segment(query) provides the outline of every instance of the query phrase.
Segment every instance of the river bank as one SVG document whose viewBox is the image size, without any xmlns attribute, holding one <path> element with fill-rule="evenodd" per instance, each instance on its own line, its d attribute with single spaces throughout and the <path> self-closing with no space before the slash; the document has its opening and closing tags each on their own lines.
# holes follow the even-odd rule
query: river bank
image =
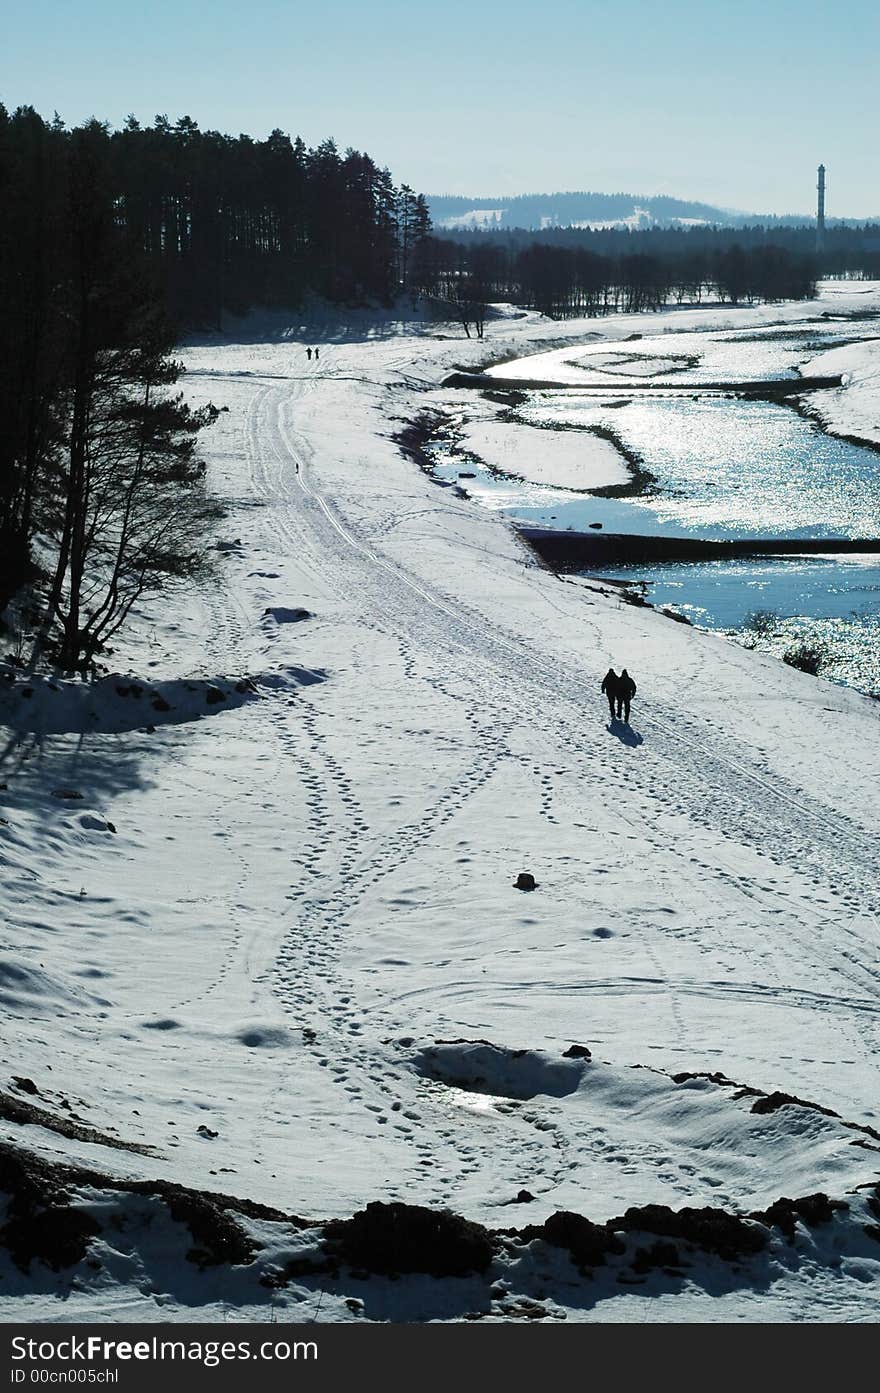
<svg viewBox="0 0 880 1393">
<path fill-rule="evenodd" d="M 863 302 L 851 313 L 811 312 L 799 328 L 789 323 L 683 330 L 673 321 L 661 334 L 629 334 L 616 341 L 596 340 L 491 366 L 475 380 L 498 384 L 483 394 L 460 392 L 447 403 L 449 429 L 437 428 L 427 449 L 437 477 L 464 485 L 481 503 L 514 519 L 551 565 L 641 586 L 697 624 L 730 632 L 724 617 L 739 609 L 745 642 L 754 647 L 750 613 L 778 598 L 803 609 L 783 609 L 776 618 L 809 638 L 811 625 L 829 655 L 828 676 L 876 690 L 873 628 L 870 568 L 842 564 L 819 585 L 786 584 L 758 562 L 761 556 L 862 555 L 868 563 L 878 534 L 880 472 L 864 404 L 854 418 L 865 434 L 856 434 L 844 408 L 848 390 L 865 398 L 878 356 L 877 323 Z M 587 463 L 592 433 L 617 449 L 631 472 L 627 485 L 598 486 Z M 737 605 L 727 584 L 722 598 L 714 565 L 748 555 L 757 558 L 751 575 L 742 565 L 730 572 L 751 602 Z M 555 435 L 567 443 L 567 468 L 554 466 Z M 505 430 L 518 432 L 516 453 L 501 447 L 496 436 Z M 676 575 L 673 592 L 667 584 L 669 565 L 685 561 L 694 566 Z M 836 590 L 851 593 L 851 613 L 841 612 Z M 753 392 L 757 371 L 772 390 Z M 472 451 L 459 460 L 461 438 L 471 441 Z M 819 371 L 828 363 L 841 371 L 823 377 Z"/>
<path fill-rule="evenodd" d="M 613 534 L 604 532 L 580 533 L 522 526 L 517 529 L 548 565 L 559 571 L 584 571 L 602 567 L 641 566 L 650 567 L 670 561 L 710 561 L 719 564 L 738 558 L 761 556 L 816 556 L 880 554 L 880 538 L 747 538 L 716 540 L 660 535 Z"/>
</svg>

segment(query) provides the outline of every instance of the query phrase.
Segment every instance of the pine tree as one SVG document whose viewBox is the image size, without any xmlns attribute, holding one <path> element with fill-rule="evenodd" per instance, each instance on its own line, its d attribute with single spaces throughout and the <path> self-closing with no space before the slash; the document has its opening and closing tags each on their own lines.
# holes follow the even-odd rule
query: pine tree
<svg viewBox="0 0 880 1393">
<path fill-rule="evenodd" d="M 20 108 L 11 118 L 0 106 L 0 195 L 5 213 L 0 221 L 0 506 L 0 612 L 28 574 L 33 574 L 31 543 L 41 521 L 41 487 L 58 447 L 63 405 L 63 356 L 64 326 L 55 292 L 60 273 L 59 249 L 64 181 L 64 130 L 56 120 L 50 127 L 30 108 Z"/>
<path fill-rule="evenodd" d="M 68 671 L 85 667 L 125 619 L 139 595 L 170 577 L 186 574 L 198 564 L 199 538 L 214 508 L 203 491 L 203 468 L 195 454 L 195 434 L 213 418 L 213 408 L 195 413 L 169 391 L 180 375 L 180 366 L 169 357 L 174 337 L 139 266 L 136 251 L 116 226 L 109 174 L 109 140 L 105 128 L 93 122 L 72 135 L 66 312 L 71 326 L 68 372 L 69 394 L 63 461 L 57 475 L 56 565 L 48 591 L 46 637 L 59 665 Z"/>
</svg>

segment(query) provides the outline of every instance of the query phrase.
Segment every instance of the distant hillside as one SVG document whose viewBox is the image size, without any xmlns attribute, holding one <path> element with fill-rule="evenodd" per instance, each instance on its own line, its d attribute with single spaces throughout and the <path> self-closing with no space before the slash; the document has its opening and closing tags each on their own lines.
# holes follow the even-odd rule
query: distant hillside
<svg viewBox="0 0 880 1393">
<path fill-rule="evenodd" d="M 708 223 L 730 225 L 743 221 L 748 215 L 708 204 L 665 196 L 649 196 L 626 193 L 562 192 L 550 194 L 533 194 L 508 197 L 464 197 L 445 195 L 427 196 L 432 218 L 437 229 L 486 227 L 540 229 L 557 226 L 629 226 L 634 228 L 681 223 Z"/>
<path fill-rule="evenodd" d="M 720 227 L 801 227 L 814 223 L 815 214 L 811 212 L 776 214 L 739 211 L 663 195 L 611 194 L 581 191 L 507 196 L 484 196 L 428 195 L 427 201 L 435 231 L 442 236 L 443 232 L 486 230 L 508 230 L 545 231 L 555 228 L 644 231 L 649 229 L 712 225 Z M 857 227 L 878 222 L 875 218 L 826 217 L 826 227 Z"/>
</svg>

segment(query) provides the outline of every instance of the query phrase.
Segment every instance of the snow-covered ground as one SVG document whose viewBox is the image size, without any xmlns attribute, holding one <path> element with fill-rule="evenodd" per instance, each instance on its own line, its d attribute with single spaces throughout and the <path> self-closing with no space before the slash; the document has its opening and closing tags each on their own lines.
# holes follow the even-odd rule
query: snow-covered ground
<svg viewBox="0 0 880 1393">
<path fill-rule="evenodd" d="M 363 314 L 346 324 L 257 325 L 185 349 L 190 398 L 227 408 L 205 439 L 212 484 L 229 504 L 210 583 L 154 602 L 111 658 L 118 677 L 97 704 L 63 691 L 24 697 L 18 680 L 0 698 L 11 725 L 0 771 L 3 932 L 0 987 L 4 1016 L 0 1140 L 94 1174 L 67 1179 L 75 1207 L 102 1225 L 86 1261 L 58 1273 L 0 1265 L 2 1314 L 34 1319 L 213 1319 L 230 1304 L 246 1317 L 378 1319 L 561 1317 L 610 1320 L 874 1320 L 880 1276 L 870 1188 L 878 1182 L 878 856 L 876 834 L 880 707 L 866 698 L 541 569 L 505 521 L 430 480 L 393 442 L 402 425 L 450 395 L 437 389 L 452 367 L 576 344 L 598 326 L 507 317 L 490 323 L 486 343 L 463 342 L 453 326 L 378 322 Z M 260 1285 L 315 1240 L 282 1215 L 342 1219 L 375 1199 L 449 1209 L 492 1230 L 540 1224 L 562 1209 L 601 1223 L 636 1205 L 711 1206 L 741 1215 L 817 1190 L 851 1206 L 815 1227 L 770 1228 L 769 1248 L 739 1264 L 694 1247 L 677 1276 L 669 1253 L 634 1268 L 631 1248 L 582 1277 L 565 1252 L 537 1237 L 498 1249 L 485 1276 L 357 1279 L 289 1269 L 286 1284 Z M 106 1187 L 141 1178 L 176 1183 L 272 1207 L 241 1219 L 259 1253 L 202 1269 L 184 1259 L 189 1240 L 157 1197 Z M 829 285 L 818 304 L 626 317 L 600 324 L 610 338 L 695 327 L 757 325 L 878 306 L 877 287 Z M 835 402 L 834 429 L 880 417 L 875 358 L 866 346 Z M 610 726 L 598 683 L 611 662 L 638 680 L 631 729 Z M 168 705 L 132 720 L 133 700 Z M 513 888 L 523 869 L 538 880 L 531 894 Z"/>
<path fill-rule="evenodd" d="M 501 217 L 506 210 L 501 207 L 496 208 L 476 209 L 468 210 L 462 213 L 442 218 L 437 221 L 437 226 L 445 230 L 484 227 L 492 225 L 499 222 Z"/>
<path fill-rule="evenodd" d="M 446 416 L 453 431 L 456 448 L 490 465 L 492 470 L 534 483 L 579 492 L 587 492 L 630 483 L 631 473 L 623 456 L 615 444 L 587 430 L 546 429 L 518 419 L 511 419 L 495 405 L 476 393 L 470 393 L 463 407 L 460 392 L 455 400 L 447 393 L 432 394 L 432 404 Z"/>
<path fill-rule="evenodd" d="M 808 394 L 807 402 L 828 430 L 841 435 L 853 435 L 880 445 L 880 340 L 875 339 L 830 350 L 817 356 L 804 367 L 804 375 L 843 375 L 842 386 L 829 392 Z"/>
<path fill-rule="evenodd" d="M 481 458 L 491 460 L 494 467 L 528 481 L 576 491 L 589 491 L 609 486 L 626 485 L 631 475 L 617 449 L 611 442 L 586 432 L 549 431 L 543 436 L 535 433 L 538 428 L 518 422 L 493 422 L 470 427 L 463 432 L 462 443 Z"/>
</svg>

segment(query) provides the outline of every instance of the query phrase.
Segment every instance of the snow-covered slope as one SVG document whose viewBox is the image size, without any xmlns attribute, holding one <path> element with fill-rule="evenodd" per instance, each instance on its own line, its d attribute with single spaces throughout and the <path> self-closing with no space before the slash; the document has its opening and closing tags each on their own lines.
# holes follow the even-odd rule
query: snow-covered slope
<svg viewBox="0 0 880 1393">
<path fill-rule="evenodd" d="M 505 1291 L 549 1293 L 545 1315 L 634 1319 L 872 1318 L 880 1261 L 864 1199 L 879 1175 L 876 791 L 880 708 L 867 699 L 543 570 L 503 521 L 430 481 L 392 440 L 403 424 L 449 397 L 437 388 L 453 366 L 578 342 L 586 325 L 494 320 L 489 344 L 463 343 L 453 328 L 371 322 L 368 317 L 189 345 L 189 395 L 225 407 L 206 442 L 213 484 L 230 505 L 211 584 L 151 606 L 111 660 L 123 679 L 186 709 L 129 717 L 134 697 L 108 691 L 91 721 L 78 693 L 0 694 L 10 726 L 2 763 L 2 1140 L 93 1175 L 66 1181 L 80 1207 L 122 1180 L 174 1182 L 271 1207 L 260 1263 L 290 1261 L 289 1215 L 344 1218 L 374 1199 L 448 1208 L 495 1231 L 574 1210 L 599 1224 L 631 1205 L 713 1206 L 742 1215 L 820 1189 L 852 1206 L 738 1277 L 708 1278 L 698 1262 L 643 1303 L 628 1270 L 590 1279 L 543 1257 L 540 1281 L 508 1253 L 476 1294 L 425 1276 L 358 1290 L 366 1316 L 461 1318 L 471 1298 L 499 1319 L 516 1318 Z M 209 1317 L 224 1302 L 301 1317 L 313 1286 L 297 1268 L 270 1291 L 243 1259 L 198 1271 L 158 1203 L 140 1198 L 94 1242 L 95 1269 L 2 1268 L 3 1311 L 46 1319 Z M 670 326 L 761 323 L 865 306 L 864 287 L 830 287 L 819 305 L 625 318 L 601 326 L 614 338 Z M 630 732 L 610 729 L 598 681 L 611 662 L 628 667 L 640 684 Z M 328 1318 L 350 1318 L 344 1267 Z M 531 894 L 513 888 L 522 869 L 539 882 Z"/>
</svg>

